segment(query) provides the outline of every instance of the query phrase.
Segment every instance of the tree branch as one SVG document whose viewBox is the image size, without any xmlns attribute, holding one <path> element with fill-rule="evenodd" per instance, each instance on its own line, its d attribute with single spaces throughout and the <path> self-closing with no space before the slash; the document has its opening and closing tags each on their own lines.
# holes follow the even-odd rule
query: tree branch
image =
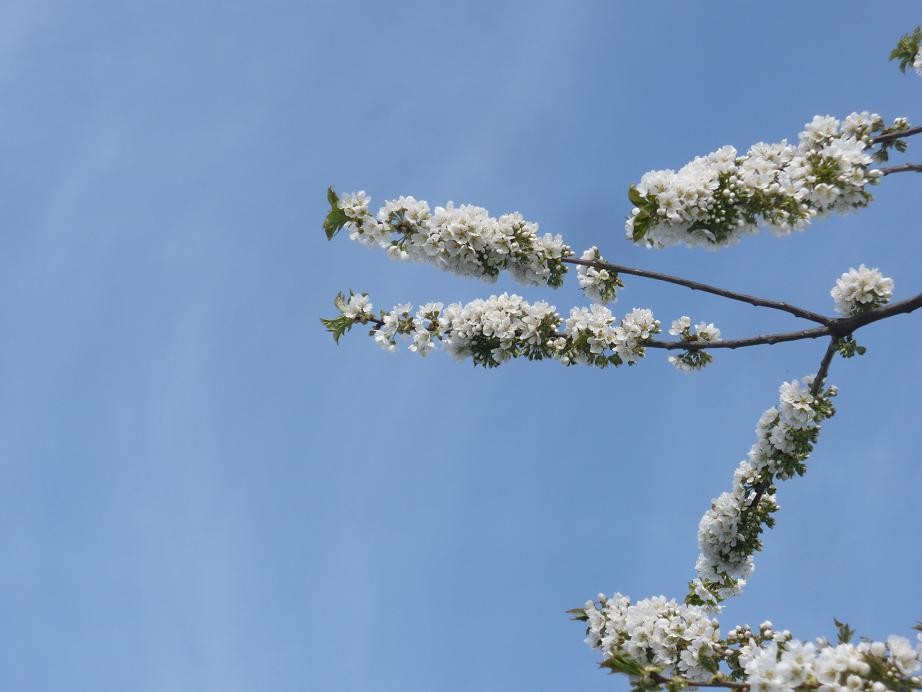
<svg viewBox="0 0 922 692">
<path fill-rule="evenodd" d="M 922 292 L 914 297 L 854 316 L 840 319 L 823 317 L 826 322 L 825 326 L 804 330 L 761 335 L 745 338 L 710 342 L 704 341 L 671 341 L 649 340 L 643 343 L 645 347 L 668 350 L 685 350 L 689 351 L 719 349 L 735 349 L 748 346 L 767 345 L 805 339 L 812 339 L 828 336 L 835 337 L 826 354 L 818 372 L 824 378 L 829 365 L 826 359 L 831 360 L 830 350 L 840 339 L 869 324 L 900 314 L 910 313 L 922 307 Z M 370 317 L 357 322 L 363 324 L 372 324 L 380 328 L 384 324 L 381 319 Z M 568 338 L 562 333 L 557 333 L 556 337 Z"/>
<path fill-rule="evenodd" d="M 840 340 L 840 337 L 833 337 L 827 347 L 817 371 L 810 389 L 811 394 L 815 396 L 820 392 L 827 375 L 830 366 Z"/>
<path fill-rule="evenodd" d="M 883 143 L 922 133 L 922 127 L 911 128 L 880 135 L 871 140 L 871 144 L 876 144 Z"/>
<path fill-rule="evenodd" d="M 885 176 L 891 174 L 905 172 L 922 172 L 922 164 L 903 164 L 901 165 L 878 169 L 884 177 Z"/>
<path fill-rule="evenodd" d="M 912 297 L 896 303 L 892 303 L 884 307 L 851 317 L 833 320 L 829 323 L 830 333 L 839 336 L 845 336 L 866 325 L 898 314 L 910 313 L 922 307 L 922 292 Z"/>
<path fill-rule="evenodd" d="M 830 327 L 818 327 L 807 330 L 761 335 L 747 338 L 709 342 L 703 341 L 686 342 L 682 341 L 666 341 L 652 340 L 644 342 L 644 346 L 668 350 L 686 350 L 690 351 L 722 348 L 733 349 L 750 346 L 761 345 L 771 345 L 777 343 L 806 339 L 813 339 L 831 335 Z"/>
<path fill-rule="evenodd" d="M 824 325 L 828 325 L 832 319 L 817 313 L 783 302 L 766 299 L 725 289 L 680 277 L 593 260 L 585 260 L 573 258 L 564 258 L 562 262 L 603 269 L 625 274 L 638 276 L 684 286 L 691 289 L 709 293 L 756 306 L 776 309 Z"/>
<path fill-rule="evenodd" d="M 840 337 L 834 336 L 829 343 L 816 373 L 810 389 L 810 393 L 815 396 L 819 393 L 826 378 L 830 365 L 835 353 Z M 757 507 L 764 494 L 771 485 L 771 481 L 763 481 L 758 483 L 754 486 L 755 494 L 747 509 L 752 510 Z"/>
</svg>

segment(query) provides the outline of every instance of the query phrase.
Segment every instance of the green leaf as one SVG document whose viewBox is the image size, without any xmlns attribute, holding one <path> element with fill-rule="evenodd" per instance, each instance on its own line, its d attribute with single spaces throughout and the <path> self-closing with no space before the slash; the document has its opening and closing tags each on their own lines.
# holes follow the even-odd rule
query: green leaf
<svg viewBox="0 0 922 692">
<path fill-rule="evenodd" d="M 338 344 L 340 338 L 354 326 L 355 320 L 344 315 L 331 319 L 319 318 L 326 329 L 330 332 L 334 339 L 334 341 Z"/>
<path fill-rule="evenodd" d="M 633 676 L 645 676 L 646 672 L 642 665 L 622 651 L 618 651 L 611 657 L 602 663 L 601 666 L 610 668 L 613 672 L 618 672 Z"/>
<path fill-rule="evenodd" d="M 833 619 L 837 630 L 838 643 L 845 644 L 849 643 L 855 631 L 846 623 L 841 622 L 837 619 Z"/>
<path fill-rule="evenodd" d="M 577 621 L 588 621 L 588 616 L 587 616 L 584 608 L 575 608 L 566 611 L 568 615 L 573 616 L 569 619 Z"/>
<path fill-rule="evenodd" d="M 715 675 L 719 673 L 719 665 L 716 659 L 699 653 L 698 662 L 709 672 Z"/>
<path fill-rule="evenodd" d="M 630 201 L 636 206 L 642 208 L 646 205 L 646 201 L 637 189 L 632 184 L 629 188 L 628 195 Z"/>
<path fill-rule="evenodd" d="M 639 241 L 645 236 L 649 226 L 650 217 L 647 211 L 643 210 L 634 217 L 634 223 L 632 231 L 632 239 L 635 243 Z"/>
<path fill-rule="evenodd" d="M 336 233 L 344 227 L 349 220 L 344 211 L 338 205 L 338 197 L 332 187 L 328 187 L 327 198 L 331 206 L 331 210 L 323 221 L 323 228 L 328 240 L 332 240 Z"/>
</svg>

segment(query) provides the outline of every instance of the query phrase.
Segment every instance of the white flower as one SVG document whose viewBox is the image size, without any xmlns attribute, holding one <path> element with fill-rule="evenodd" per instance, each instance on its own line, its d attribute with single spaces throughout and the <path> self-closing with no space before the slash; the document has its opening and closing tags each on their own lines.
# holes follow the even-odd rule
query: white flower
<svg viewBox="0 0 922 692">
<path fill-rule="evenodd" d="M 342 310 L 342 314 L 351 319 L 360 320 L 369 318 L 373 316 L 373 307 L 367 295 L 357 294 L 353 294 Z"/>
<path fill-rule="evenodd" d="M 721 331 L 712 323 L 707 323 L 701 322 L 695 325 L 695 332 L 699 339 L 708 342 L 715 342 L 721 340 Z"/>
<path fill-rule="evenodd" d="M 349 193 L 341 196 L 337 203 L 348 218 L 355 220 L 359 220 L 363 218 L 368 214 L 367 209 L 370 202 L 371 198 L 366 195 L 365 191 L 360 191 Z"/>
<path fill-rule="evenodd" d="M 385 202 L 374 218 L 367 212 L 368 198 L 362 192 L 340 197 L 339 205 L 351 220 L 347 225 L 350 238 L 366 245 L 384 248 L 392 259 L 429 263 L 449 272 L 494 281 L 502 270 L 508 270 L 519 281 L 527 284 L 559 286 L 566 269 L 561 260 L 574 254 L 559 235 L 538 235 L 538 225 L 527 221 L 518 213 L 507 214 L 497 219 L 490 216 L 485 209 L 471 205 L 455 206 L 450 202 L 431 211 L 427 203 L 410 196 L 404 196 Z"/>
<path fill-rule="evenodd" d="M 664 676 L 679 675 L 690 680 L 706 680 L 712 675 L 702 663 L 702 658 L 713 658 L 719 655 L 719 629 L 716 621 L 710 618 L 708 610 L 700 606 L 691 606 L 658 596 L 639 601 L 635 604 L 620 594 L 614 594 L 611 598 L 599 597 L 599 605 L 589 602 L 584 609 L 588 618 L 589 635 L 586 640 L 592 647 L 601 649 L 604 661 L 620 651 L 642 664 L 662 666 Z"/>
<path fill-rule="evenodd" d="M 602 303 L 614 303 L 617 299 L 617 288 L 622 285 L 617 274 L 606 269 L 599 269 L 595 267 L 577 265 L 577 275 L 579 284 L 585 295 L 592 300 Z M 581 255 L 581 259 L 601 262 L 605 262 L 597 247 L 593 246 Z"/>
<path fill-rule="evenodd" d="M 689 329 L 691 325 L 691 318 L 688 316 L 683 316 L 671 322 L 671 327 L 668 333 L 671 335 L 676 336 L 682 335 L 685 331 Z"/>
<path fill-rule="evenodd" d="M 885 130 L 885 123 L 878 115 L 865 112 L 850 114 L 842 123 L 830 116 L 816 116 L 799 135 L 799 145 L 795 147 L 784 141 L 776 143 L 756 143 L 742 156 L 732 147 L 724 147 L 708 155 L 697 157 L 677 171 L 663 170 L 646 172 L 634 187 L 642 201 L 634 197 L 636 203 L 625 225 L 627 236 L 654 248 L 677 244 L 714 248 L 736 243 L 745 235 L 757 232 L 760 225 L 768 226 L 780 235 L 803 229 L 816 217 L 832 212 L 845 213 L 868 204 L 872 198 L 865 188 L 878 181 L 881 172 L 869 168 L 873 134 Z"/>
<path fill-rule="evenodd" d="M 853 315 L 882 306 L 891 300 L 893 289 L 893 283 L 892 279 L 884 277 L 878 269 L 869 269 L 863 264 L 857 269 L 852 268 L 838 279 L 830 293 L 835 302 L 837 311 L 846 316 Z"/>
<path fill-rule="evenodd" d="M 790 455 L 796 453 L 806 455 L 813 445 L 795 432 L 803 430 L 817 430 L 821 420 L 832 412 L 824 406 L 827 394 L 832 397 L 833 388 L 813 394 L 809 391 L 814 377 L 805 377 L 800 381 L 784 382 L 779 389 L 779 405 L 764 411 L 756 427 L 757 440 L 750 450 L 747 460 L 740 463 L 734 474 L 732 488 L 712 501 L 710 509 L 701 518 L 698 531 L 699 557 L 695 567 L 701 584 L 695 586 L 696 591 L 706 589 L 717 602 L 739 592 L 753 569 L 752 538 L 758 539 L 758 533 L 752 534 L 752 522 L 742 522 L 743 515 L 753 510 L 757 483 L 761 480 L 786 479 L 799 469 L 791 464 Z M 759 509 L 770 513 L 778 508 L 776 500 L 763 486 L 759 492 Z"/>
<path fill-rule="evenodd" d="M 917 73 L 922 77 L 922 49 L 916 53 L 913 63 L 913 66 Z"/>
<path fill-rule="evenodd" d="M 920 669 L 920 662 L 917 652 L 908 639 L 898 636 L 892 635 L 886 639 L 886 645 L 890 652 L 891 660 L 904 675 L 911 675 Z"/>
</svg>

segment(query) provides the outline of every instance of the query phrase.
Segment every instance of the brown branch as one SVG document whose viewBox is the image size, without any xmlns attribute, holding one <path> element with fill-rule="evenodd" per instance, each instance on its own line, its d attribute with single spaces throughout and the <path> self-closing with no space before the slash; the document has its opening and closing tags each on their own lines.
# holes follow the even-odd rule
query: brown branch
<svg viewBox="0 0 922 692">
<path fill-rule="evenodd" d="M 830 324 L 830 333 L 839 336 L 845 336 L 866 325 L 899 314 L 910 313 L 922 307 L 922 292 L 910 298 L 852 317 L 833 320 Z"/>
<path fill-rule="evenodd" d="M 593 260 L 585 260 L 573 258 L 562 258 L 563 262 L 573 264 L 609 270 L 614 272 L 637 276 L 684 286 L 691 289 L 709 293 L 730 299 L 761 307 L 766 307 L 786 312 L 795 316 L 825 325 L 829 324 L 832 319 L 816 313 L 784 302 L 766 299 L 725 289 L 676 276 Z"/>
<path fill-rule="evenodd" d="M 815 397 L 821 390 L 833 358 L 840 341 L 840 337 L 833 337 L 830 341 L 825 352 L 810 388 L 810 393 Z"/>
<path fill-rule="evenodd" d="M 885 176 L 891 174 L 905 172 L 922 172 L 922 164 L 903 164 L 901 165 L 878 169 L 884 177 Z"/>
<path fill-rule="evenodd" d="M 922 133 L 922 127 L 915 127 L 880 135 L 871 140 L 871 144 L 876 144 L 883 143 Z"/>
<path fill-rule="evenodd" d="M 715 341 L 711 342 L 703 341 L 686 342 L 682 341 L 664 341 L 652 340 L 644 342 L 644 346 L 669 350 L 687 350 L 691 351 L 722 348 L 733 349 L 750 346 L 761 345 L 771 345 L 777 343 L 806 339 L 813 339 L 831 335 L 830 327 L 818 327 L 812 329 L 799 331 L 770 334 L 739 339 Z"/>
</svg>

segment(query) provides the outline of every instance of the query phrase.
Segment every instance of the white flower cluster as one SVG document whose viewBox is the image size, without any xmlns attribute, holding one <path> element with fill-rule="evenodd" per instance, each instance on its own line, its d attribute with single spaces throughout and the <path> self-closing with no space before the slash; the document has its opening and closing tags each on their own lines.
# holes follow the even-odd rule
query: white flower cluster
<svg viewBox="0 0 922 692">
<path fill-rule="evenodd" d="M 577 265 L 577 274 L 579 285 L 586 296 L 592 300 L 602 304 L 613 303 L 617 301 L 617 289 L 624 286 L 617 273 L 604 268 L 598 268 L 589 266 Z M 597 247 L 593 246 L 582 254 L 580 259 L 590 261 L 605 262 Z"/>
<path fill-rule="evenodd" d="M 341 316 L 322 321 L 337 339 L 357 323 L 374 323 L 371 335 L 384 350 L 396 351 L 398 335 L 412 338 L 408 349 L 426 357 L 440 340 L 447 351 L 460 359 L 471 358 L 475 365 L 494 367 L 517 356 L 534 360 L 553 358 L 566 365 L 585 364 L 599 366 L 632 364 L 645 354 L 645 345 L 661 328 L 650 309 L 634 309 L 618 321 L 607 307 L 595 303 L 587 308 L 573 308 L 561 331 L 556 331 L 564 321 L 554 306 L 542 301 L 530 303 L 519 296 L 505 293 L 465 304 L 455 303 L 444 307 L 442 303 L 423 304 L 413 315 L 409 304 L 401 304 L 375 318 L 367 295 L 337 296 L 336 304 Z"/>
<path fill-rule="evenodd" d="M 632 603 L 628 598 L 616 592 L 610 599 L 601 594 L 581 608 L 570 611 L 576 619 L 586 621 L 586 643 L 602 652 L 601 666 L 630 676 L 635 689 L 674 689 L 706 683 L 712 686 L 733 688 L 748 684 L 750 692 L 792 692 L 799 689 L 818 689 L 825 692 L 908 690 L 922 688 L 922 681 L 917 674 L 922 668 L 922 634 L 918 634 L 915 648 L 907 638 L 893 635 L 884 642 L 864 640 L 857 644 L 848 643 L 853 633 L 848 626 L 837 622 L 840 632 L 840 643 L 834 646 L 821 637 L 814 643 L 796 640 L 788 630 L 775 631 L 770 621 L 764 621 L 755 633 L 748 625 L 732 628 L 725 639 L 721 639 L 718 622 L 701 606 L 682 604 L 659 596 Z"/>
<path fill-rule="evenodd" d="M 869 151 L 873 134 L 882 131 L 886 125 L 879 115 L 864 112 L 851 114 L 841 122 L 830 116 L 816 116 L 801 133 L 796 147 L 785 142 L 755 144 L 742 156 L 731 146 L 725 146 L 710 154 L 696 158 L 678 170 L 658 170 L 647 172 L 629 194 L 635 206 L 626 224 L 627 237 L 654 247 L 662 247 L 678 244 L 713 248 L 736 243 L 745 235 L 757 232 L 760 225 L 770 226 L 776 233 L 785 234 L 805 228 L 814 218 L 834 211 L 842 213 L 867 205 L 872 196 L 864 188 L 879 181 L 880 171 L 869 167 L 872 161 Z"/>
<path fill-rule="evenodd" d="M 917 52 L 913 61 L 913 66 L 918 75 L 922 77 L 922 50 Z"/>
<path fill-rule="evenodd" d="M 644 343 L 660 330 L 660 323 L 649 309 L 634 309 L 622 319 L 620 325 L 615 325 L 615 317 L 607 307 L 593 303 L 589 308 L 572 308 L 565 325 L 565 334 L 568 338 L 559 344 L 558 358 L 566 364 L 576 363 L 597 365 L 603 367 L 608 364 L 619 365 L 623 363 L 632 364 L 644 355 Z"/>
<path fill-rule="evenodd" d="M 751 639 L 740 650 L 739 663 L 745 671 L 746 681 L 754 691 L 792 692 L 799 688 L 816 688 L 833 691 L 869 690 L 873 692 L 918 687 L 921 680 L 913 674 L 919 671 L 922 658 L 922 644 L 914 648 L 905 637 L 891 636 L 884 642 L 863 641 L 857 644 L 843 643 L 831 645 L 822 640 L 816 645 L 794 639 L 772 638 L 760 644 Z"/>
<path fill-rule="evenodd" d="M 721 340 L 721 331 L 712 323 L 699 322 L 692 328 L 690 316 L 682 316 L 671 323 L 669 334 L 681 337 L 683 341 L 688 343 L 703 342 L 711 343 Z M 682 351 L 678 356 L 671 356 L 667 358 L 668 362 L 682 372 L 690 372 L 702 369 L 713 360 L 711 355 L 700 349 Z"/>
<path fill-rule="evenodd" d="M 451 202 L 431 212 L 427 203 L 408 196 L 389 201 L 373 216 L 368 209 L 370 198 L 361 191 L 335 198 L 334 205 L 346 215 L 345 227 L 351 238 L 363 244 L 384 248 L 391 258 L 433 264 L 441 269 L 458 274 L 495 281 L 501 270 L 508 270 L 516 279 L 525 284 L 559 286 L 567 269 L 561 260 L 574 254 L 559 235 L 538 235 L 538 224 L 526 221 L 517 211 L 494 219 L 484 208 L 471 205 L 454 206 Z"/>
<path fill-rule="evenodd" d="M 875 309 L 889 302 L 892 296 L 893 288 L 893 280 L 883 276 L 877 268 L 870 269 L 862 264 L 858 269 L 852 268 L 838 279 L 830 294 L 834 299 L 837 312 L 845 316 L 851 316 L 870 310 Z"/>
<path fill-rule="evenodd" d="M 551 355 L 549 343 L 556 335 L 555 330 L 561 319 L 554 307 L 543 301 L 529 303 L 519 296 L 504 294 L 483 300 L 477 299 L 465 305 L 457 303 L 449 305 L 439 318 L 438 323 L 447 350 L 458 359 L 471 357 L 475 364 L 495 366 L 521 354 L 534 360 Z"/>
<path fill-rule="evenodd" d="M 812 376 L 802 380 L 783 383 L 779 390 L 779 405 L 764 411 L 756 427 L 757 440 L 750 449 L 747 460 L 742 461 L 734 473 L 732 489 L 713 500 L 710 508 L 701 519 L 698 531 L 699 556 L 696 566 L 698 577 L 690 583 L 689 602 L 712 606 L 740 592 L 754 567 L 752 554 L 761 548 L 760 536 L 764 525 L 772 526 L 771 514 L 779 509 L 774 494 L 773 481 L 803 474 L 806 469 L 804 464 L 818 435 L 820 423 L 835 413 L 830 400 L 837 392 L 834 387 L 811 394 Z"/>
<path fill-rule="evenodd" d="M 352 294 L 347 301 L 342 304 L 340 308 L 343 315 L 353 320 L 363 322 L 374 318 L 373 306 L 366 294 Z"/>
<path fill-rule="evenodd" d="M 608 662 L 617 670 L 618 660 L 626 656 L 641 666 L 654 665 L 666 676 L 678 675 L 691 681 L 707 681 L 716 670 L 716 662 L 723 650 L 720 640 L 719 625 L 704 608 L 679 603 L 661 596 L 640 600 L 634 605 L 628 597 L 616 593 L 610 599 L 599 593 L 597 606 L 593 601 L 586 602 L 583 612 L 587 620 L 587 642 L 591 647 L 602 650 L 603 666 Z"/>
</svg>

